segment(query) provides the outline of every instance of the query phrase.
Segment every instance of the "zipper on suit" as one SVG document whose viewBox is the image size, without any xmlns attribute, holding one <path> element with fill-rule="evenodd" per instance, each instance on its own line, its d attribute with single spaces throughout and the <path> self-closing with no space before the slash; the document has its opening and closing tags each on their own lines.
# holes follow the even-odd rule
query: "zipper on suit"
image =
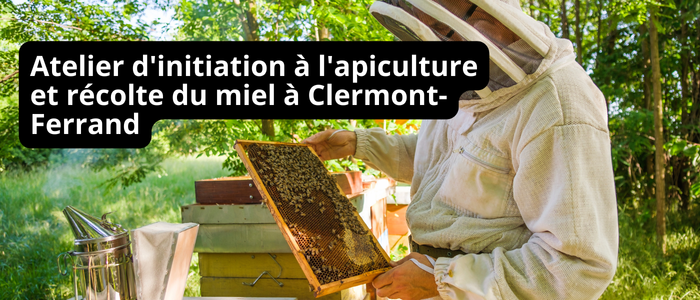
<svg viewBox="0 0 700 300">
<path fill-rule="evenodd" d="M 462 146 L 452 152 L 457 153 L 470 160 L 486 168 L 499 173 L 508 174 L 510 171 L 510 169 L 497 166 L 488 162 L 484 161 L 473 155 L 465 151 L 466 150 Z"/>
</svg>

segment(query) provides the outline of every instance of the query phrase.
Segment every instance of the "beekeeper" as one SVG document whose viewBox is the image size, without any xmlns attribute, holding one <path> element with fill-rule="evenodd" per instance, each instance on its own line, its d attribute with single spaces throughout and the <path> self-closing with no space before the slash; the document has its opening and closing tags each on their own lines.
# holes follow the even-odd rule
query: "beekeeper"
<svg viewBox="0 0 700 300">
<path fill-rule="evenodd" d="M 374 280 L 378 296 L 405 299 L 597 299 L 607 287 L 615 273 L 618 249 L 618 224 L 606 105 L 603 95 L 575 59 L 571 41 L 556 38 L 546 25 L 522 13 L 517 0 L 388 0 L 374 3 L 370 10 L 380 22 L 402 40 L 442 41 L 472 40 L 484 42 L 490 50 L 490 80 L 486 89 L 466 92 L 461 96 L 457 116 L 449 120 L 424 120 L 418 135 L 388 135 L 380 128 L 353 131 L 329 130 L 317 134 L 306 140 L 324 160 L 353 155 L 401 182 L 411 182 L 411 202 L 406 214 L 412 238 L 412 253 Z"/>
</svg>

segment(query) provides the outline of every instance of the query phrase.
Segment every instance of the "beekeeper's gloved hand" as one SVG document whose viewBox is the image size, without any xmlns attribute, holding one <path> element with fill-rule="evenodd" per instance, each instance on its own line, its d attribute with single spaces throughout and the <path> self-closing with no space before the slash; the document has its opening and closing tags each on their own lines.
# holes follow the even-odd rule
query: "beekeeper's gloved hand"
<svg viewBox="0 0 700 300">
<path fill-rule="evenodd" d="M 342 129 L 330 129 L 318 133 L 302 141 L 302 143 L 309 144 L 322 160 L 328 160 L 346 157 L 355 154 L 356 148 L 356 133 Z"/>
</svg>

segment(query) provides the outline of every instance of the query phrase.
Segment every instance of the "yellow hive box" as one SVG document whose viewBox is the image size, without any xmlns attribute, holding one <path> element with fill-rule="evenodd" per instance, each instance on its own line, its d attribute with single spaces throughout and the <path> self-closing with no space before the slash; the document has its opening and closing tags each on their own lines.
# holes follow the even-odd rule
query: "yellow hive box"
<svg viewBox="0 0 700 300">
<path fill-rule="evenodd" d="M 295 297 L 299 300 L 321 299 L 326 300 L 361 300 L 365 298 L 366 291 L 364 286 L 359 286 L 334 293 L 318 298 L 314 298 L 314 294 L 309 288 L 309 283 L 294 256 L 290 253 L 273 254 L 261 253 L 256 254 L 242 253 L 199 253 L 201 281 L 201 296 L 216 297 L 228 296 L 233 297 Z M 263 270 L 269 273 L 263 274 Z M 258 279 L 261 274 L 264 275 Z"/>
</svg>

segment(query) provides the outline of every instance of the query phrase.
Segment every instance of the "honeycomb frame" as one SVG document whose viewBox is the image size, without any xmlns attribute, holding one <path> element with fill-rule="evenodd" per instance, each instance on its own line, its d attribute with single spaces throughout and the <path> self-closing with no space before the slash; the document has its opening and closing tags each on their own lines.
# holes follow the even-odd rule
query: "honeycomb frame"
<svg viewBox="0 0 700 300">
<path fill-rule="evenodd" d="M 273 183 L 266 173 L 270 166 L 263 170 L 257 147 L 303 147 L 309 150 L 314 158 L 307 158 L 318 162 L 315 172 L 325 174 L 328 178 L 332 178 L 320 159 L 311 147 L 306 144 L 236 140 L 235 147 L 242 161 L 279 227 L 306 277 L 316 298 L 359 285 L 369 283 L 377 276 L 390 269 L 390 259 L 346 196 L 337 182 L 333 181 L 334 191 L 323 190 L 327 193 L 337 193 L 342 195 L 342 199 L 336 196 L 335 200 L 331 197 L 318 200 L 319 211 L 326 219 L 322 221 L 311 221 L 312 225 L 301 220 L 301 226 L 295 222 L 298 218 L 290 215 L 289 210 L 282 201 L 290 201 L 285 199 L 279 191 L 284 190 Z M 366 262 L 359 269 L 340 272 L 349 260 L 356 262 L 360 259 Z M 302 202 L 315 200 L 320 191 L 304 187 L 310 199 Z M 338 234 L 335 242 L 328 243 L 328 230 L 331 226 L 337 229 L 332 229 L 332 234 Z M 334 201 L 335 207 L 324 205 L 322 201 Z M 319 232 L 325 232 L 318 235 L 319 245 L 311 247 L 317 241 L 315 235 Z M 325 261 L 337 264 L 326 269 Z M 322 271 L 318 266 L 320 258 L 324 262 Z M 316 203 L 311 202 L 303 204 L 316 207 Z M 308 220 L 313 220 L 319 215 L 310 215 Z M 367 258 L 363 254 L 369 254 L 371 263 L 367 263 Z M 359 244 L 365 245 L 355 252 Z M 310 212 L 311 208 L 304 208 L 305 212 Z M 338 269 L 338 263 L 345 263 Z"/>
</svg>

